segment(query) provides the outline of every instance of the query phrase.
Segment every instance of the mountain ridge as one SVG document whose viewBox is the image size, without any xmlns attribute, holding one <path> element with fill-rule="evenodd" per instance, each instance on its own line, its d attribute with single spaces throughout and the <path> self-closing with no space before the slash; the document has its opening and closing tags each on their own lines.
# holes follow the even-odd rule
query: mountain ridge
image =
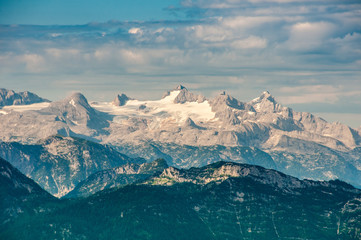
<svg viewBox="0 0 361 240">
<path fill-rule="evenodd" d="M 66 194 L 70 191 L 81 181 L 93 173 L 98 171 L 107 169 L 121 165 L 128 162 L 141 163 L 145 160 L 138 158 L 131 158 L 118 152 L 111 147 L 102 145 L 98 143 L 88 141 L 84 139 L 71 137 L 66 137 L 59 135 L 55 135 L 41 141 L 34 145 L 24 145 L 14 142 L 0 142 L 0 156 L 8 160 L 12 165 L 16 167 L 24 174 L 31 178 L 46 190 L 55 196 L 60 197 Z"/>
<path fill-rule="evenodd" d="M 0 226 L 10 221 L 25 212 L 30 212 L 34 211 L 32 204 L 33 204 L 37 207 L 41 205 L 42 201 L 55 201 L 56 199 L 50 194 L 44 190 L 36 183 L 32 180 L 28 178 L 24 175 L 7 161 L 0 157 L 0 192 L 1 196 L 0 201 Z"/>
<path fill-rule="evenodd" d="M 223 159 L 229 159 L 240 162 L 249 161 L 244 159 L 242 150 L 236 150 L 235 147 L 244 147 L 257 148 L 271 156 L 272 161 L 254 160 L 267 168 L 273 162 L 276 169 L 295 176 L 320 180 L 339 178 L 357 186 L 361 181 L 361 167 L 359 163 L 361 158 L 354 150 L 361 147 L 361 133 L 345 125 L 337 123 L 330 123 L 310 113 L 298 112 L 279 104 L 269 92 L 262 93 L 260 97 L 248 102 L 242 102 L 224 92 L 212 99 L 199 100 L 199 95 L 193 94 L 183 86 L 178 86 L 159 100 L 145 101 L 129 99 L 121 106 L 116 106 L 110 102 L 88 102 L 83 95 L 71 96 L 62 101 L 54 102 L 47 107 L 39 110 L 31 110 L 20 112 L 13 111 L 0 115 L 0 140 L 7 142 L 35 143 L 42 139 L 57 134 L 82 138 L 115 147 L 124 154 L 142 156 L 149 161 L 159 158 L 165 158 L 169 164 L 178 167 L 188 167 L 199 166 Z M 194 154 L 181 154 L 180 149 L 192 149 L 203 157 Z M 214 146 L 225 146 L 226 150 L 218 151 Z M 202 152 L 207 149 L 214 149 L 210 153 Z"/>
<path fill-rule="evenodd" d="M 27 105 L 37 103 L 46 102 L 50 102 L 49 100 L 42 98 L 35 94 L 31 92 L 27 91 L 17 93 L 17 92 L 3 88 L 0 88 L 0 107 L 4 106 L 19 105 Z"/>
<path fill-rule="evenodd" d="M 318 182 L 307 180 L 299 180 L 279 172 L 252 165 L 218 162 L 200 168 L 182 169 L 166 168 L 161 175 L 153 177 L 154 181 L 147 180 L 143 183 L 130 184 L 101 191 L 88 197 L 69 200 L 64 199 L 51 204 L 45 202 L 41 207 L 44 211 L 35 211 L 27 215 L 21 215 L 12 221 L 0 226 L 0 238 L 7 239 L 19 238 L 24 239 L 138 239 L 228 239 L 235 240 L 240 238 L 249 239 L 360 239 L 360 220 L 361 191 L 341 181 Z M 166 184 L 171 180 L 175 181 L 171 184 Z"/>
</svg>

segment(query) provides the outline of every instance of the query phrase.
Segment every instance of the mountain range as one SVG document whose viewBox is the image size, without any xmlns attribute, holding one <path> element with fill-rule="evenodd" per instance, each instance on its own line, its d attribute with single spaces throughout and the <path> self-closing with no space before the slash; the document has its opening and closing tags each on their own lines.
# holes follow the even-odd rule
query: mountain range
<svg viewBox="0 0 361 240">
<path fill-rule="evenodd" d="M 16 142 L 30 148 L 35 147 L 49 137 L 58 136 L 81 138 L 107 146 L 121 153 L 134 158 L 141 157 L 150 162 L 159 158 L 164 158 L 170 166 L 181 168 L 200 167 L 221 160 L 253 164 L 275 169 L 302 179 L 326 180 L 340 179 L 359 187 L 361 182 L 361 132 L 340 123 L 330 123 L 310 113 L 295 111 L 278 103 L 269 92 L 265 92 L 250 102 L 242 102 L 224 92 L 211 99 L 193 93 L 181 85 L 170 91 L 166 91 L 161 100 L 149 101 L 136 100 L 121 93 L 111 102 L 90 102 L 80 93 L 73 94 L 60 101 L 18 106 L 5 106 L 0 111 L 0 138 L 3 142 L 0 151 L 2 156 L 18 167 L 13 160 L 5 154 L 8 145 Z M 54 194 L 64 195 L 75 187 L 74 183 L 56 187 L 63 190 L 50 190 L 45 183 L 38 183 Z M 83 180 L 92 173 L 105 169 L 96 165 L 95 171 L 78 173 L 83 177 L 79 181 Z M 19 156 L 20 161 L 26 162 L 26 156 Z M 22 172 L 29 176 L 29 172 Z"/>
<path fill-rule="evenodd" d="M 74 188 L 80 182 L 92 174 L 98 171 L 108 169 L 122 165 L 126 163 L 143 163 L 145 159 L 137 158 L 130 158 L 108 146 L 78 138 L 70 137 L 64 137 L 60 135 L 55 135 L 42 140 L 36 144 L 30 145 L 26 145 L 15 142 L 0 142 L 0 156 L 7 160 L 24 174 L 32 179 L 48 192 L 57 197 L 62 197 Z"/>
<path fill-rule="evenodd" d="M 42 98 L 35 94 L 31 92 L 27 91 L 17 93 L 12 90 L 8 90 L 3 88 L 0 88 L 0 107 L 4 106 L 19 105 L 26 105 L 45 102 L 50 102 L 49 100 Z"/>
<path fill-rule="evenodd" d="M 342 181 L 322 181 L 300 180 L 277 171 L 263 168 L 259 166 L 226 162 L 218 162 L 200 168 L 180 169 L 166 166 L 163 160 L 141 165 L 124 165 L 112 172 L 111 179 L 116 182 L 116 176 L 149 173 L 151 176 L 129 184 L 122 184 L 86 197 L 59 200 L 52 197 L 33 182 L 5 161 L 0 159 L 0 182 L 7 181 L 0 189 L 2 205 L 8 209 L 19 202 L 5 201 L 11 195 L 17 192 L 18 199 L 25 199 L 26 208 L 17 209 L 18 215 L 7 216 L 8 211 L 0 212 L 0 219 L 7 219 L 0 224 L 0 239 L 158 239 L 361 239 L 360 217 L 361 213 L 361 191 Z M 109 172 L 101 172 L 97 176 L 109 177 Z"/>
</svg>

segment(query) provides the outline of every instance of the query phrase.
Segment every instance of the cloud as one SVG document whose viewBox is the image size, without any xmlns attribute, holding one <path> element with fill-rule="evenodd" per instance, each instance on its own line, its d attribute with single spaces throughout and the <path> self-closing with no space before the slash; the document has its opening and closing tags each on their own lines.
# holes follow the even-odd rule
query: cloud
<svg viewBox="0 0 361 240">
<path fill-rule="evenodd" d="M 25 54 L 21 56 L 19 56 L 19 60 L 20 62 L 24 62 L 28 71 L 32 73 L 40 72 L 44 70 L 44 59 L 42 56 L 35 54 Z"/>
<path fill-rule="evenodd" d="M 326 22 L 300 22 L 302 23 L 297 23 L 292 26 L 291 25 L 290 36 L 286 44 L 291 50 L 302 51 L 310 51 L 319 49 L 323 45 L 325 40 L 330 36 L 335 28 L 333 24 Z"/>
<path fill-rule="evenodd" d="M 251 36 L 245 39 L 237 40 L 236 40 L 231 43 L 231 46 L 234 48 L 239 49 L 243 49 L 260 48 L 266 48 L 267 44 L 267 40 L 259 37 L 253 36 Z"/>
<path fill-rule="evenodd" d="M 315 103 L 329 103 L 333 104 L 339 102 L 340 98 L 351 97 L 361 97 L 361 90 L 356 90 L 346 89 L 342 86 L 320 85 L 307 85 L 309 86 L 284 87 L 280 88 L 280 92 L 287 95 L 278 98 L 283 102 L 289 104 L 294 104 Z"/>
<path fill-rule="evenodd" d="M 128 33 L 133 34 L 141 34 L 144 32 L 140 29 L 142 28 L 132 28 L 128 30 Z"/>
</svg>

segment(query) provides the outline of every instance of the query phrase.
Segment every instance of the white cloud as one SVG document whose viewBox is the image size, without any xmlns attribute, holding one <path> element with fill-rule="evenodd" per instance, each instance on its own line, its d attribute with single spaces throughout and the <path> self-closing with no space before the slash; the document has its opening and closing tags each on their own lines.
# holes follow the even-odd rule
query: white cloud
<svg viewBox="0 0 361 240">
<path fill-rule="evenodd" d="M 260 26 L 266 23 L 268 24 L 274 22 L 279 21 L 282 19 L 280 17 L 276 16 L 251 16 L 253 17 L 245 16 L 233 16 L 235 17 L 230 17 L 222 18 L 221 21 L 222 26 L 225 27 L 233 29 L 244 30 L 249 29 Z"/>
<path fill-rule="evenodd" d="M 245 39 L 236 40 L 231 43 L 231 46 L 234 48 L 244 49 L 259 48 L 266 48 L 267 44 L 267 40 L 266 39 L 255 36 L 251 36 Z"/>
<path fill-rule="evenodd" d="M 188 40 L 196 40 L 206 42 L 218 42 L 223 41 L 229 39 L 233 37 L 233 33 L 230 31 L 218 25 L 204 25 L 206 26 L 200 25 L 195 25 L 197 26 L 192 26 L 188 28 L 187 27 L 188 32 L 190 35 L 190 39 Z"/>
<path fill-rule="evenodd" d="M 286 87 L 281 87 L 279 92 L 287 95 L 279 97 L 280 101 L 287 104 L 294 104 L 315 103 L 329 103 L 333 104 L 337 102 L 344 97 L 361 96 L 361 90 L 354 90 L 346 89 L 342 86 L 320 85 L 307 85 L 309 86 Z"/>
<path fill-rule="evenodd" d="M 36 73 L 41 72 L 45 70 L 45 63 L 44 59 L 41 55 L 35 54 L 25 54 L 23 55 L 18 57 L 18 58 L 20 62 L 24 62 L 26 66 L 26 70 L 31 73 Z"/>
<path fill-rule="evenodd" d="M 330 35 L 333 31 L 335 27 L 332 23 L 326 22 L 302 22 L 300 23 L 294 24 L 291 28 L 290 32 L 290 36 L 287 42 L 288 47 L 292 50 L 306 51 L 313 50 L 317 49 L 317 48 L 321 47 L 324 42 Z"/>
<path fill-rule="evenodd" d="M 44 51 L 50 56 L 56 58 L 61 58 L 65 57 L 67 58 L 69 57 L 73 57 L 80 54 L 80 51 L 77 49 L 63 49 L 53 48 L 44 49 L 46 50 Z"/>
<path fill-rule="evenodd" d="M 132 28 L 128 30 L 128 33 L 133 34 L 142 34 L 143 32 L 144 31 L 140 28 Z"/>
</svg>

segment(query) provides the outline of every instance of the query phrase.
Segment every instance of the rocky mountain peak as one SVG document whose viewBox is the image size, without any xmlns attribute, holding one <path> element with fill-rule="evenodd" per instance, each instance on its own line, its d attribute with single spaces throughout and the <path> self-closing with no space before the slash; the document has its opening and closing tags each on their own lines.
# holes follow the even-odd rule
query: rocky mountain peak
<svg viewBox="0 0 361 240">
<path fill-rule="evenodd" d="M 102 128 L 109 126 L 109 124 L 105 118 L 97 111 L 90 106 L 87 100 L 83 94 L 79 93 L 74 93 L 62 100 L 56 102 L 52 102 L 49 107 L 42 109 L 41 112 L 51 113 L 52 114 L 57 115 L 59 119 L 66 122 L 72 128 L 80 128 L 87 131 L 92 134 L 98 134 L 98 131 L 102 131 Z M 79 130 L 71 129 L 75 132 Z"/>
<path fill-rule="evenodd" d="M 28 91 L 21 92 L 17 93 L 15 91 L 2 88 L 0 88 L 0 107 L 2 106 L 17 105 L 27 105 L 37 103 L 46 102 L 50 102 L 49 100 L 41 98 L 35 94 Z"/>
<path fill-rule="evenodd" d="M 273 103 L 277 104 L 276 100 L 275 99 L 271 94 L 269 91 L 266 91 L 262 93 L 260 97 L 261 101 L 269 101 Z"/>
<path fill-rule="evenodd" d="M 164 98 L 168 96 L 173 92 L 175 91 L 179 91 L 178 95 L 175 98 L 173 102 L 177 104 L 177 103 L 182 104 L 188 102 L 196 102 L 201 103 L 205 101 L 206 99 L 204 96 L 195 94 L 189 91 L 188 90 L 187 88 L 181 85 L 179 85 L 172 90 L 173 91 L 168 91 L 164 94 L 162 98 Z"/>
<path fill-rule="evenodd" d="M 184 128 L 197 129 L 205 129 L 205 128 L 198 126 L 189 116 L 184 123 L 183 126 Z"/>
<path fill-rule="evenodd" d="M 188 89 L 182 85 L 180 85 L 176 86 L 173 90 L 173 91 L 182 90 L 187 90 L 188 92 Z"/>
<path fill-rule="evenodd" d="M 118 94 L 113 101 L 112 104 L 116 106 L 123 106 L 128 102 L 126 101 L 132 100 L 132 99 L 128 97 L 128 96 L 123 93 L 119 94 L 121 95 Z"/>
<path fill-rule="evenodd" d="M 75 107 L 80 106 L 82 106 L 86 108 L 90 107 L 90 106 L 87 100 L 84 95 L 78 92 L 74 93 L 69 96 L 64 100 L 63 100 L 65 104 L 70 104 Z"/>
<path fill-rule="evenodd" d="M 260 95 L 261 96 L 251 101 L 252 102 L 258 103 L 266 101 L 268 101 L 276 104 L 277 103 L 275 99 L 271 94 L 269 91 L 265 91 Z"/>
<path fill-rule="evenodd" d="M 218 96 L 211 100 L 211 102 L 212 110 L 216 112 L 220 111 L 225 109 L 226 106 L 236 109 L 241 110 L 252 110 L 250 106 L 249 105 L 242 102 L 241 102 L 235 98 L 228 94 L 224 91 L 222 91 Z"/>
<path fill-rule="evenodd" d="M 277 112 L 287 110 L 282 106 L 280 105 L 270 93 L 269 91 L 265 91 L 257 98 L 249 102 L 250 105 L 258 112 Z"/>
</svg>

